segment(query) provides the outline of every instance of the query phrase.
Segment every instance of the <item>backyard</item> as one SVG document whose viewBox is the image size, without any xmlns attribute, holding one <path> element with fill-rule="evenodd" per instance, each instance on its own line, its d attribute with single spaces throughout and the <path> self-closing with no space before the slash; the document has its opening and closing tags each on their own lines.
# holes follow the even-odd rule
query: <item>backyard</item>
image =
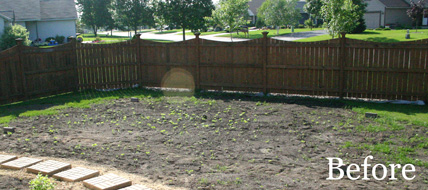
<svg viewBox="0 0 428 190">
<path fill-rule="evenodd" d="M 25 154 L 82 160 L 117 168 L 123 171 L 149 177 L 154 181 L 163 183 L 172 187 L 183 187 L 191 189 L 364 189 L 421 189 L 428 184 L 427 172 L 428 162 L 428 135 L 425 130 L 428 125 L 428 108 L 423 106 L 380 104 L 359 101 L 280 96 L 259 97 L 249 94 L 206 92 L 193 94 L 176 92 L 172 94 L 150 89 L 130 89 L 109 92 L 87 91 L 66 94 L 0 106 L 0 126 L 17 127 L 17 133 L 0 136 L 0 150 L 12 154 Z M 369 162 L 386 164 L 393 163 L 416 165 L 416 178 L 410 182 L 400 178 L 396 181 L 353 181 L 349 180 L 327 181 L 328 173 L 327 157 L 340 157 L 347 163 L 361 163 L 362 159 L 369 155 L 373 155 L 375 159 Z M 364 118 L 364 112 L 377 112 L 380 117 L 376 119 Z M 19 185 L 19 180 L 0 175 L 1 180 Z M 141 102 L 131 102 L 129 97 L 138 97 Z"/>
</svg>

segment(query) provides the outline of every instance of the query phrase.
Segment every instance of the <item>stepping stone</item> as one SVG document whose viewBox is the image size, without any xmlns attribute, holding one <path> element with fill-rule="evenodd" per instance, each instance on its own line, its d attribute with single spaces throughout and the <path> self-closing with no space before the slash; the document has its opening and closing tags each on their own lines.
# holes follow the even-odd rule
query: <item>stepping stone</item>
<svg viewBox="0 0 428 190">
<path fill-rule="evenodd" d="M 136 184 L 131 186 L 124 188 L 118 190 L 152 190 L 152 189 L 147 187 L 143 185 Z"/>
<path fill-rule="evenodd" d="M 85 168 L 78 167 L 68 170 L 64 171 L 53 175 L 53 178 L 58 179 L 63 181 L 74 182 L 82 181 L 88 179 L 95 177 L 99 175 L 99 171 L 87 169 Z"/>
<path fill-rule="evenodd" d="M 23 157 L 12 161 L 1 164 L 1 167 L 4 168 L 9 169 L 20 170 L 27 167 L 31 166 L 38 163 L 42 161 L 41 159 L 30 158 L 26 157 Z"/>
<path fill-rule="evenodd" d="M 0 155 L 0 164 L 2 164 L 13 160 L 17 159 L 17 157 L 12 155 Z"/>
<path fill-rule="evenodd" d="M 129 179 L 122 178 L 114 174 L 109 174 L 105 175 L 93 178 L 83 181 L 84 186 L 88 187 L 89 189 L 96 190 L 116 190 L 122 188 L 127 187 L 132 185 L 132 183 Z"/>
<path fill-rule="evenodd" d="M 71 168 L 71 164 L 60 162 L 52 160 L 47 160 L 49 161 L 42 162 L 27 168 L 27 172 L 35 173 L 36 174 L 41 173 L 42 175 L 46 175 L 51 176 L 56 173 L 66 170 Z"/>
</svg>

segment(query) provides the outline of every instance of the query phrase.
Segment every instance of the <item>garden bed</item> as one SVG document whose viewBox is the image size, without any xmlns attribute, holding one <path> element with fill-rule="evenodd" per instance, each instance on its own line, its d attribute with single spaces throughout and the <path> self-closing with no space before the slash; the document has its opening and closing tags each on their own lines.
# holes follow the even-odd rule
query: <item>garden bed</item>
<svg viewBox="0 0 428 190">
<path fill-rule="evenodd" d="M 0 136 L 0 151 L 38 156 L 78 159 L 114 167 L 121 170 L 145 176 L 168 185 L 193 189 L 335 189 L 339 188 L 348 189 L 359 188 L 368 189 L 421 188 L 426 187 L 427 174 L 426 170 L 427 154 L 423 147 L 418 149 L 417 141 L 403 141 L 398 139 L 410 139 L 416 136 L 427 138 L 426 128 L 406 122 L 367 119 L 361 114 L 348 109 L 343 101 L 296 98 L 263 98 L 248 96 L 226 96 L 213 94 L 196 97 L 167 96 L 142 94 L 139 102 L 131 102 L 129 98 L 106 99 L 86 108 L 78 108 L 63 106 L 56 112 L 30 117 L 19 117 L 10 121 L 8 125 L 17 127 L 18 133 Z M 412 181 L 407 181 L 399 177 L 398 181 L 353 181 L 346 179 L 338 181 L 327 181 L 328 173 L 327 157 L 340 157 L 347 163 L 361 164 L 363 159 L 370 154 L 376 158 L 369 163 L 398 163 L 403 162 L 415 164 L 417 177 Z M 25 108 L 41 110 L 56 106 L 52 104 L 2 107 L 12 114 Z M 395 150 L 398 146 L 415 148 L 410 152 Z M 402 153 L 409 159 L 400 161 L 400 157 L 391 157 Z M 379 146 L 387 142 L 388 152 Z M 86 97 L 94 97 L 100 94 L 93 94 Z"/>
</svg>

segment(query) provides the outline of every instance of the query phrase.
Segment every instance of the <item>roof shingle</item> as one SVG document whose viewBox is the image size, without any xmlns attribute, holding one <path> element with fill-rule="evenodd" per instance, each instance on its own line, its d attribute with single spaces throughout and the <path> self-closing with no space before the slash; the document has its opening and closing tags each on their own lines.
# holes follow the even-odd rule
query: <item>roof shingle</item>
<svg viewBox="0 0 428 190">
<path fill-rule="evenodd" d="M 15 11 L 16 21 L 33 21 L 54 20 L 73 19 L 77 19 L 77 13 L 74 0 L 0 0 L 0 11 Z M 3 12 L 1 13 L 10 18 L 13 18 L 13 12 Z"/>
<path fill-rule="evenodd" d="M 410 7 L 409 3 L 408 3 L 404 0 L 378 0 L 380 1 L 387 7 Z"/>
</svg>

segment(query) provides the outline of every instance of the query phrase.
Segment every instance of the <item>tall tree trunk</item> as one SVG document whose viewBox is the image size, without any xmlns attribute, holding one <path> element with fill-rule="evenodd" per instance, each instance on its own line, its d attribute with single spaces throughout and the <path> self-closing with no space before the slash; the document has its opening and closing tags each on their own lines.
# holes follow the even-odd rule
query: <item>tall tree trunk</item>
<svg viewBox="0 0 428 190">
<path fill-rule="evenodd" d="M 185 41 L 185 27 L 183 25 L 183 41 Z"/>
<path fill-rule="evenodd" d="M 113 36 L 113 29 L 111 29 L 111 36 Z"/>
<path fill-rule="evenodd" d="M 97 27 L 95 26 L 93 26 L 93 31 L 96 38 L 97 36 Z"/>
<path fill-rule="evenodd" d="M 280 27 L 278 25 L 277 27 L 277 35 L 279 35 L 279 31 Z"/>
</svg>

